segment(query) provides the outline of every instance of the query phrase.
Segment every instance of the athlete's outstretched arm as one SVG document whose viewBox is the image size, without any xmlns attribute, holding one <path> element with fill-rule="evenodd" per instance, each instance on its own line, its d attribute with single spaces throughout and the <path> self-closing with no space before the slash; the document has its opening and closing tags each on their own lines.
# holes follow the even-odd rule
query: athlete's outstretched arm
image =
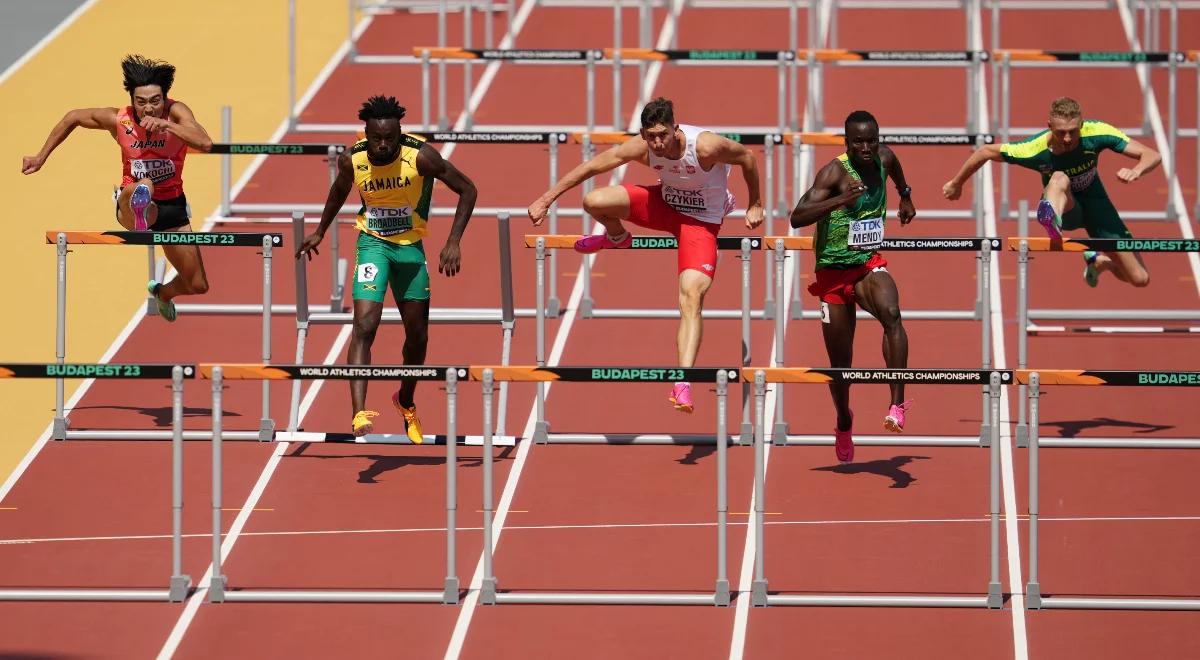
<svg viewBox="0 0 1200 660">
<path fill-rule="evenodd" d="M 801 198 L 791 214 L 790 223 L 793 229 L 811 225 L 828 216 L 830 212 L 854 201 L 867 191 L 867 187 L 860 181 L 853 181 L 845 193 L 838 193 L 843 170 L 836 161 L 828 164 L 819 171 L 812 186 Z"/>
<path fill-rule="evenodd" d="M 431 176 L 442 182 L 458 195 L 455 217 L 445 244 L 439 256 L 439 273 L 454 277 L 459 271 L 461 262 L 460 240 L 470 219 L 477 197 L 477 190 L 472 181 L 430 145 L 424 143 L 418 152 L 417 163 L 418 172 L 423 176 Z"/>
<path fill-rule="evenodd" d="M 1144 174 L 1156 168 L 1161 162 L 1161 156 L 1157 151 L 1131 139 L 1120 154 L 1139 161 L 1133 168 L 1121 168 L 1117 174 L 1119 180 L 1128 183 L 1137 180 Z"/>
<path fill-rule="evenodd" d="M 990 144 L 981 147 L 971 154 L 955 176 L 943 186 L 943 193 L 947 200 L 956 200 L 961 196 L 962 186 L 968 179 L 986 163 L 990 161 L 1002 162 L 1001 146 L 997 144 Z"/>
<path fill-rule="evenodd" d="M 36 155 L 23 157 L 22 162 L 22 173 L 27 175 L 37 172 L 43 165 L 55 148 L 61 144 L 75 128 L 80 127 L 91 129 L 107 130 L 111 132 L 116 129 L 117 109 L 112 107 L 106 108 L 87 108 L 71 110 L 54 126 L 41 149 Z"/>
<path fill-rule="evenodd" d="M 748 229 L 754 229 L 762 223 L 764 218 L 764 211 L 761 197 L 760 180 L 757 167 L 757 160 L 754 154 L 742 144 L 710 132 L 701 133 L 701 139 L 711 144 L 712 152 L 718 163 L 740 166 L 748 191 L 748 202 L 745 223 Z M 698 140 L 697 149 L 699 155 L 705 145 Z"/>
<path fill-rule="evenodd" d="M 171 107 L 168 120 L 152 117 L 143 117 L 142 126 L 149 131 L 168 132 L 176 136 L 191 148 L 208 153 L 212 148 L 212 141 L 204 128 L 198 123 L 189 107 L 181 102 L 175 102 Z"/>
<path fill-rule="evenodd" d="M 555 186 L 543 194 L 528 207 L 528 215 L 535 226 L 540 224 L 546 218 L 550 206 L 560 196 L 584 181 L 602 173 L 610 171 L 622 165 L 635 161 L 648 165 L 648 147 L 644 139 L 639 136 L 635 136 L 614 148 L 604 151 L 573 169 L 561 178 Z"/>
<path fill-rule="evenodd" d="M 895 153 L 888 147 L 881 145 L 879 149 L 879 154 L 888 174 L 895 184 L 898 190 L 909 188 L 900 162 Z M 916 212 L 911 197 L 900 197 L 897 215 L 902 225 L 908 224 L 915 216 Z"/>
<path fill-rule="evenodd" d="M 350 155 L 350 147 L 338 156 L 338 173 L 329 190 L 319 225 L 313 233 L 306 237 L 296 253 L 297 260 L 303 255 L 308 254 L 310 261 L 314 254 L 319 254 L 317 247 L 323 239 L 326 232 L 335 219 L 354 185 L 352 161 Z"/>
</svg>

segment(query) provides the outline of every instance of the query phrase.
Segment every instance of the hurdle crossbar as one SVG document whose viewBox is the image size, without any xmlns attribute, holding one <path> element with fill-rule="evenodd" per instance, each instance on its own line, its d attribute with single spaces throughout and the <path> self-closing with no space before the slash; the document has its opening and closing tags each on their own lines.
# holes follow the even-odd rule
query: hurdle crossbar
<svg viewBox="0 0 1200 660">
<path fill-rule="evenodd" d="M 823 594 L 815 595 L 769 594 L 763 559 L 765 536 L 764 513 L 765 501 L 766 433 L 764 413 L 767 383 L 813 383 L 826 384 L 836 381 L 860 383 L 922 383 L 946 385 L 987 385 L 992 419 L 1000 420 L 1000 387 L 1013 383 L 1013 372 L 1009 370 L 915 369 L 755 368 L 744 368 L 741 373 L 743 381 L 754 383 L 756 420 L 754 437 L 755 459 L 754 533 L 756 538 L 751 600 L 752 606 L 785 605 L 807 606 L 934 607 L 977 607 L 1000 608 L 1004 602 L 1000 578 L 1000 424 L 992 424 L 989 455 L 990 577 L 985 596 L 866 596 L 855 594 Z"/>
<path fill-rule="evenodd" d="M 169 379 L 171 383 L 171 430 L 169 434 L 172 440 L 171 477 L 171 575 L 166 589 L 122 588 L 44 588 L 38 587 L 0 588 L 0 601 L 158 601 L 181 602 L 191 593 L 191 579 L 182 569 L 183 458 L 183 402 L 184 380 L 196 378 L 196 367 L 192 365 L 146 364 L 68 364 L 60 361 L 53 363 L 0 363 L 0 379 L 15 378 L 55 379 L 61 384 L 63 378 L 116 379 Z M 56 417 L 55 426 L 60 422 Z"/>
<path fill-rule="evenodd" d="M 466 375 L 466 368 L 449 366 L 376 365 L 372 366 L 292 365 L 226 365 L 200 364 L 197 369 L 200 378 L 212 380 L 212 477 L 213 481 L 212 502 L 212 575 L 209 585 L 208 602 L 219 603 L 228 601 L 251 602 L 429 602 L 456 604 L 461 593 L 455 569 L 457 490 L 457 442 L 446 442 L 446 574 L 441 591 L 391 590 L 291 590 L 244 588 L 230 590 L 227 576 L 223 573 L 221 547 L 222 525 L 222 388 L 225 379 L 254 380 L 309 379 L 444 381 L 447 401 L 447 438 L 457 438 L 457 385 L 460 373 Z"/>
<path fill-rule="evenodd" d="M 722 368 L 625 367 L 549 367 L 540 364 L 536 366 L 471 366 L 471 378 L 483 382 L 484 465 L 483 489 L 484 571 L 479 597 L 483 604 L 511 603 L 598 604 L 659 604 L 728 606 L 730 599 L 729 582 L 726 574 L 727 472 L 727 450 L 726 421 L 728 380 L 738 377 L 738 369 Z M 547 593 L 498 590 L 493 567 L 493 465 L 491 428 L 493 388 L 496 381 L 535 382 L 539 384 L 538 428 L 545 429 L 542 387 L 548 382 L 674 382 L 683 380 L 716 384 L 717 518 L 716 578 L 713 593 Z"/>
<path fill-rule="evenodd" d="M 1172 51 L 1161 52 L 1127 51 L 1058 51 L 1005 49 L 994 51 L 993 66 L 999 66 L 999 96 L 1001 103 L 999 114 L 1001 140 L 1008 143 L 1013 134 L 1033 134 L 1045 129 L 1039 128 L 1011 128 L 1011 69 L 1019 67 L 1091 68 L 1164 67 L 1168 68 L 1167 131 L 1169 158 L 1163 158 L 1164 174 L 1169 187 L 1176 174 L 1178 123 L 1177 108 L 1178 68 L 1187 61 L 1187 53 L 1175 50 L 1178 37 L 1172 35 Z M 1165 210 L 1123 211 L 1120 216 L 1127 220 L 1174 220 L 1177 216 L 1171 195 L 1167 195 L 1168 199 Z M 1143 123 L 1140 129 L 1121 129 L 1132 136 L 1153 135 L 1150 119 L 1154 93 L 1151 86 L 1143 86 Z M 1010 209 L 1009 182 L 1009 167 L 1001 167 L 999 218 L 1014 218 Z"/>
<path fill-rule="evenodd" d="M 1062 595 L 1042 595 L 1038 562 L 1039 483 L 1040 479 L 1038 450 L 1042 446 L 1074 446 L 1042 441 L 1039 434 L 1040 390 L 1043 385 L 1186 387 L 1200 387 L 1200 371 L 1105 371 L 1083 370 L 1016 370 L 1016 380 L 1028 387 L 1029 451 L 1029 576 L 1026 588 L 1026 609 L 1110 609 L 1133 610 L 1200 610 L 1200 597 L 1178 598 L 1158 598 L 1123 596 L 1099 596 L 1077 597 Z M 1128 448 L 1155 448 L 1158 444 L 1130 439 L 1125 444 L 1115 445 Z M 1176 446 L 1200 448 L 1200 440 L 1193 440 L 1190 444 Z"/>
<path fill-rule="evenodd" d="M 158 279 L 155 274 L 154 246 L 189 245 L 212 247 L 260 247 L 263 261 L 263 304 L 253 307 L 253 313 L 262 315 L 262 354 L 264 363 L 271 361 L 271 269 L 272 249 L 282 245 L 282 234 L 272 233 L 198 232 L 170 231 L 55 231 L 46 231 L 46 242 L 57 246 L 56 358 L 61 364 L 65 359 L 66 315 L 66 281 L 68 245 L 146 245 L 148 250 L 151 277 Z M 51 437 L 56 440 L 79 439 L 168 439 L 172 436 L 164 431 L 138 431 L 112 430 L 71 431 L 64 409 L 64 386 L 61 378 L 56 380 L 56 413 Z M 176 303 L 176 308 L 180 313 L 205 314 L 222 314 L 245 305 L 195 304 Z M 263 410 L 257 437 L 268 440 L 274 431 L 270 415 L 269 384 L 264 382 L 262 392 Z M 157 315 L 157 309 L 152 295 L 148 293 L 146 315 Z M 188 437 L 204 437 L 203 433 L 189 432 Z"/>
</svg>

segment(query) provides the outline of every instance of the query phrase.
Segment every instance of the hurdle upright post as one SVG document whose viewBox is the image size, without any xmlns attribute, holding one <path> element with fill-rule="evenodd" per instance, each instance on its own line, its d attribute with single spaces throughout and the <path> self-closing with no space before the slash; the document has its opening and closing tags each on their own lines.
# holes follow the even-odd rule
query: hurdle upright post
<svg viewBox="0 0 1200 660">
<path fill-rule="evenodd" d="M 511 342 L 515 325 L 514 293 L 512 279 L 510 216 L 509 212 L 499 212 L 497 216 L 498 240 L 500 263 L 500 286 L 502 345 L 501 365 L 508 365 L 511 357 Z M 495 427 L 497 435 L 503 436 L 506 428 L 508 393 L 510 389 L 509 381 L 501 381 L 499 388 L 499 401 Z"/>
<path fill-rule="evenodd" d="M 754 372 L 755 404 L 754 457 L 754 532 L 755 536 L 754 553 L 754 578 L 752 584 L 751 605 L 757 607 L 767 607 L 767 581 L 764 574 L 764 519 L 765 479 L 765 428 L 764 407 L 766 387 L 764 372 L 760 369 Z"/>
<path fill-rule="evenodd" d="M 548 297 L 545 301 L 546 305 L 546 314 L 551 318 L 558 318 L 560 311 L 560 303 L 557 290 L 557 251 L 551 251 L 549 255 L 549 288 Z M 548 135 L 549 147 L 549 189 L 553 189 L 558 179 L 558 153 L 559 137 L 557 133 L 552 132 Z M 558 234 L 558 204 L 551 204 L 548 211 L 549 223 L 549 234 Z M 540 298 L 546 294 L 539 294 Z"/>
<path fill-rule="evenodd" d="M 208 597 L 210 603 L 224 602 L 227 579 L 222 573 L 222 559 L 221 555 L 222 535 L 222 395 L 223 380 L 222 368 L 216 365 L 212 370 L 212 495 L 211 494 L 213 531 L 212 538 L 212 563 Z"/>
<path fill-rule="evenodd" d="M 741 243 L 742 277 L 742 309 L 741 320 L 742 342 L 742 367 L 746 368 L 750 366 L 752 358 L 751 345 L 751 322 L 750 299 L 751 273 L 751 238 L 742 238 Z M 752 426 L 750 414 L 751 385 L 743 380 L 741 387 L 742 393 L 742 419 L 739 438 L 740 444 L 747 444 L 751 441 L 752 433 Z"/>
<path fill-rule="evenodd" d="M 456 421 L 457 369 L 447 369 L 445 385 L 447 405 L 446 456 L 446 484 L 447 550 L 446 561 L 447 569 L 442 600 L 444 604 L 458 604 L 459 583 L 456 573 L 456 552 L 457 468 L 457 434 Z"/>
<path fill-rule="evenodd" d="M 183 602 L 191 585 L 191 577 L 182 573 L 182 534 L 183 486 L 183 382 L 184 368 L 177 365 L 172 368 L 172 529 L 172 575 L 169 586 L 168 598 L 169 602 Z"/>
<path fill-rule="evenodd" d="M 777 291 L 776 296 L 775 327 L 775 360 L 772 366 L 780 368 L 785 366 L 785 359 L 784 355 L 785 345 L 784 339 L 787 319 L 784 310 L 786 295 L 784 288 L 785 282 L 785 263 L 786 253 L 784 249 L 784 240 L 776 239 L 772 252 L 776 276 Z M 788 426 L 784 414 L 784 392 L 783 383 L 775 383 L 775 415 L 772 433 L 772 445 L 787 445 Z"/>
<path fill-rule="evenodd" d="M 1000 477 L 1001 450 L 999 432 L 1000 426 L 1001 374 L 993 370 L 989 379 L 991 402 L 991 417 L 994 421 L 991 431 L 989 494 L 990 538 L 990 579 L 988 587 L 987 605 L 989 609 L 1000 609 L 1003 605 L 1003 593 L 1000 581 Z"/>
<path fill-rule="evenodd" d="M 622 78 L 622 15 L 623 9 L 622 2 L 617 1 L 613 3 L 613 40 L 612 55 L 610 59 L 612 68 L 611 73 L 613 104 L 612 127 L 613 131 L 622 131 L 624 127 L 621 110 L 622 96 L 621 92 Z"/>
<path fill-rule="evenodd" d="M 1010 124 L 1011 102 L 1010 97 L 1011 55 L 1008 51 L 1004 51 L 1001 56 L 1000 69 L 1001 98 L 1000 119 L 1000 138 L 1002 143 L 1009 142 L 1011 138 L 1010 133 Z M 1009 167 L 1000 167 L 1000 206 L 999 219 L 1005 219 L 1009 218 Z"/>
<path fill-rule="evenodd" d="M 1167 188 L 1165 216 L 1168 221 L 1177 219 L 1173 193 L 1174 189 L 1173 179 L 1176 175 L 1178 126 L 1177 107 L 1177 83 L 1178 61 L 1182 54 L 1176 51 L 1176 27 L 1174 26 L 1176 2 L 1171 2 L 1172 14 L 1171 51 L 1169 54 L 1168 73 L 1168 81 L 1167 134 L 1169 157 L 1164 159 L 1165 176 L 1167 183 Z M 1200 127 L 1198 127 L 1198 140 L 1200 140 Z M 1148 76 L 1148 83 L 1152 83 L 1152 79 Z"/>
<path fill-rule="evenodd" d="M 296 22 L 296 0 L 288 0 L 288 33 L 287 56 L 288 62 L 287 107 L 287 126 L 289 131 L 295 130 L 297 121 L 295 103 L 296 94 L 295 90 L 297 73 L 296 58 L 297 29 Z M 350 43 L 353 48 L 352 27 Z"/>
<path fill-rule="evenodd" d="M 986 239 L 981 242 L 981 248 L 979 253 L 980 275 L 982 286 L 981 300 L 982 304 L 981 315 L 981 346 L 982 356 L 981 369 L 986 370 L 991 368 L 992 362 L 991 295 L 990 279 L 991 271 L 991 241 Z M 992 413 L 989 401 L 990 387 L 986 385 L 983 389 L 983 398 L 982 421 L 980 433 L 980 446 L 987 447 L 991 439 L 991 431 L 994 425 L 997 429 L 1001 421 Z"/>
<path fill-rule="evenodd" d="M 59 232 L 56 237 L 56 363 L 61 364 L 65 362 L 66 317 L 66 275 L 68 247 L 65 233 Z M 53 421 L 52 432 L 52 439 L 59 440 L 66 440 L 66 435 L 69 422 L 65 415 L 65 380 L 59 376 L 55 381 L 55 404 L 56 415 Z"/>
<path fill-rule="evenodd" d="M 482 428 L 483 436 L 483 483 L 482 487 L 483 507 L 483 555 L 484 571 L 480 592 L 480 602 L 486 605 L 496 604 L 496 579 L 493 572 L 493 499 L 492 494 L 493 480 L 492 400 L 494 385 L 494 373 L 492 369 L 484 369 L 482 382 L 483 412 Z"/>
<path fill-rule="evenodd" d="M 1028 337 L 1028 283 L 1029 245 L 1027 240 L 1021 240 L 1019 246 L 1017 276 L 1017 300 L 1018 322 L 1017 336 L 1018 348 L 1018 369 L 1025 369 L 1027 365 Z M 1029 429 L 1026 424 L 1025 407 L 1027 389 L 1025 384 L 1018 384 L 1018 418 L 1016 428 L 1016 447 L 1026 448 Z M 1022 197 L 1018 205 L 1018 212 L 1022 219 L 1018 223 L 1022 228 L 1020 234 L 1023 238 L 1027 235 L 1028 213 L 1028 201 Z"/>
<path fill-rule="evenodd" d="M 590 255 L 584 255 L 581 260 L 581 266 L 583 277 L 583 292 L 578 311 L 580 318 L 591 318 L 594 307 L 594 302 L 591 296 L 591 262 Z M 591 127 L 582 137 L 582 161 L 586 162 L 591 159 L 592 155 Z M 586 236 L 592 233 L 592 229 L 589 225 L 589 216 L 585 208 L 581 216 L 581 235 Z M 588 178 L 581 185 L 582 198 L 585 198 L 592 190 L 594 186 L 593 178 Z"/>
<path fill-rule="evenodd" d="M 774 235 L 773 229 L 775 209 L 773 191 L 775 160 L 774 155 L 775 145 L 772 136 L 766 136 L 764 143 L 765 174 L 764 178 L 765 194 L 762 200 L 764 207 L 764 236 Z M 764 318 L 770 319 L 774 312 L 773 264 L 768 260 L 764 260 L 765 278 L 763 308 Z"/>
<path fill-rule="evenodd" d="M 231 154 L 227 152 L 220 155 L 220 215 L 228 218 L 231 214 L 231 197 L 232 177 Z M 221 136 L 222 142 L 228 143 L 232 141 L 231 132 L 231 107 L 226 105 L 221 108 Z M 289 107 L 289 122 L 295 119 Z"/>
<path fill-rule="evenodd" d="M 728 375 L 725 370 L 719 370 L 716 378 L 717 412 L 717 431 L 716 435 L 717 457 L 717 575 L 714 593 L 714 605 L 727 607 L 730 603 L 730 588 L 726 573 L 727 553 L 727 517 L 728 513 L 727 496 L 728 485 L 727 480 L 727 407 Z"/>
<path fill-rule="evenodd" d="M 536 240 L 536 280 L 537 284 L 536 319 L 536 365 L 543 368 L 546 364 L 545 357 L 545 321 L 546 315 L 544 299 L 546 272 L 545 266 L 546 256 L 545 237 L 539 236 Z M 533 441 L 540 444 L 548 444 L 549 425 L 545 418 L 545 406 L 546 382 L 538 381 L 536 385 L 536 419 L 535 423 Z"/>
<path fill-rule="evenodd" d="M 473 90 L 472 59 L 466 59 L 462 61 L 463 81 L 463 101 L 464 105 L 462 113 L 463 123 L 463 130 L 469 131 L 473 129 L 473 114 L 470 101 Z M 462 42 L 463 48 L 470 48 L 472 41 L 472 4 L 469 0 L 465 0 L 462 9 L 463 23 Z"/>
<path fill-rule="evenodd" d="M 296 317 L 297 337 L 295 357 L 296 364 L 302 364 L 307 336 L 310 326 L 307 287 L 307 256 L 302 256 L 295 260 L 295 283 Z M 292 392 L 287 430 L 290 434 L 298 432 L 301 379 L 293 379 L 291 383 Z M 293 228 L 293 240 L 298 250 L 304 239 L 304 213 L 295 210 L 292 214 Z"/>
<path fill-rule="evenodd" d="M 330 240 L 331 288 L 330 313 L 336 313 L 341 311 L 344 294 L 344 285 L 348 263 L 340 254 L 339 219 L 340 211 L 335 214 L 331 227 L 333 231 Z M 338 177 L 340 152 L 336 145 L 329 145 L 327 152 L 330 182 L 331 187 Z"/>
<path fill-rule="evenodd" d="M 272 239 L 271 235 L 265 235 L 262 241 L 263 273 L 262 349 L 262 356 L 263 364 L 269 364 L 272 356 L 271 352 L 272 288 Z M 259 432 L 259 441 L 268 442 L 274 438 L 275 424 L 270 414 L 270 379 L 262 379 L 262 396 L 263 406 Z"/>
<path fill-rule="evenodd" d="M 1038 573 L 1038 528 L 1039 508 L 1038 504 L 1039 492 L 1039 451 L 1038 429 L 1040 386 L 1040 374 L 1034 371 L 1029 378 L 1029 397 L 1028 401 L 1030 426 L 1029 433 L 1029 499 L 1028 503 L 1029 525 L 1029 555 L 1028 582 L 1026 586 L 1026 609 L 1041 609 L 1042 603 Z"/>
</svg>

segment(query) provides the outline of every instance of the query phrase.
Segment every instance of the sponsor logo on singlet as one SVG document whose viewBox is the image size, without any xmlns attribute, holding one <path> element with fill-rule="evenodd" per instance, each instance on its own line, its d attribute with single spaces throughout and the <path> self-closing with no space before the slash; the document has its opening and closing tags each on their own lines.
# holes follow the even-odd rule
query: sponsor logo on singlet
<svg viewBox="0 0 1200 660">
<path fill-rule="evenodd" d="M 703 213 L 707 210 L 703 190 L 689 190 L 676 188 L 663 183 L 662 190 L 663 200 L 671 207 L 683 213 Z"/>
<path fill-rule="evenodd" d="M 155 183 L 159 183 L 169 180 L 176 174 L 175 163 L 169 159 L 130 159 L 130 173 L 133 180 L 148 178 Z"/>
<path fill-rule="evenodd" d="M 402 233 L 412 229 L 412 207 L 390 207 L 368 206 L 363 214 L 368 229 L 381 236 L 389 236 Z"/>
<path fill-rule="evenodd" d="M 876 249 L 882 245 L 884 232 L 884 221 L 882 217 L 877 217 L 851 221 L 848 237 L 848 246 L 855 250 L 871 250 Z"/>
</svg>

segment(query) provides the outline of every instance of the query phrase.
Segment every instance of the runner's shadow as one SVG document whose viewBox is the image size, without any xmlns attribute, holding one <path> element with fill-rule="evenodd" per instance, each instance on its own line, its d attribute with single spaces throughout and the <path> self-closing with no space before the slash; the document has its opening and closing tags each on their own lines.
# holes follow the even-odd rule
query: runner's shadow
<svg viewBox="0 0 1200 660">
<path fill-rule="evenodd" d="M 134 412 L 151 418 L 157 427 L 171 427 L 173 410 L 171 406 L 155 407 L 121 406 L 113 405 L 98 405 L 94 406 L 76 406 L 68 412 L 91 410 L 117 410 Z M 212 408 L 182 407 L 183 418 L 212 417 Z M 222 410 L 223 416 L 234 417 L 241 417 L 240 413 L 227 410 Z"/>
<path fill-rule="evenodd" d="M 1039 427 L 1059 427 L 1059 437 L 1070 438 L 1076 437 L 1084 430 L 1107 427 L 1132 428 L 1134 433 L 1147 434 L 1175 428 L 1171 425 L 1161 425 L 1106 418 L 1096 418 L 1089 420 L 1072 420 L 1051 422 L 1039 421 Z"/>
<path fill-rule="evenodd" d="M 917 479 L 901 468 L 914 460 L 925 460 L 931 457 L 901 455 L 887 459 L 812 468 L 813 471 L 826 471 L 841 474 L 858 474 L 865 473 L 874 474 L 892 479 L 891 488 L 906 488 Z"/>
<path fill-rule="evenodd" d="M 367 459 L 372 461 L 370 465 L 359 472 L 358 483 L 371 484 L 379 483 L 377 477 L 391 471 L 407 467 L 430 466 L 444 466 L 446 461 L 444 456 L 390 456 L 371 454 L 325 455 L 307 454 L 303 452 L 314 443 L 305 443 L 287 456 L 291 458 L 339 459 Z M 480 467 L 483 459 L 476 457 L 458 457 L 458 467 Z M 506 460 L 513 447 L 505 447 L 496 455 L 495 460 Z"/>
<path fill-rule="evenodd" d="M 697 465 L 699 460 L 716 453 L 716 445 L 703 445 L 695 444 L 689 446 L 687 454 L 677 460 L 678 463 L 685 465 Z"/>
</svg>

